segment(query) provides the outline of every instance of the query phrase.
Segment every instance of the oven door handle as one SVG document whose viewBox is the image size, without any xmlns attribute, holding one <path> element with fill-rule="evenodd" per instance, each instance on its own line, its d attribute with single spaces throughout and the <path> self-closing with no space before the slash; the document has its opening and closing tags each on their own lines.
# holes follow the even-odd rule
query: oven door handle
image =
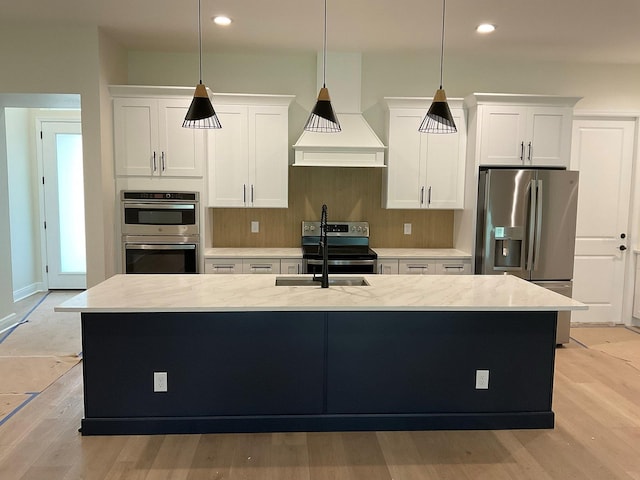
<svg viewBox="0 0 640 480">
<path fill-rule="evenodd" d="M 196 245 L 192 244 L 177 244 L 173 245 L 161 244 L 125 244 L 125 249 L 130 250 L 196 250 Z"/>
<path fill-rule="evenodd" d="M 376 260 L 328 260 L 328 265 L 332 265 L 334 266 L 338 265 L 342 266 L 346 265 L 350 266 L 351 265 L 357 266 L 364 265 L 374 265 Z M 324 261 L 320 260 L 316 260 L 311 259 L 307 260 L 307 265 L 322 265 Z"/>
<path fill-rule="evenodd" d="M 176 209 L 189 210 L 195 210 L 195 204 L 171 204 L 157 203 L 159 204 L 151 203 L 125 203 L 123 208 L 152 209 L 150 210 L 159 209 L 168 209 L 172 210 Z"/>
</svg>

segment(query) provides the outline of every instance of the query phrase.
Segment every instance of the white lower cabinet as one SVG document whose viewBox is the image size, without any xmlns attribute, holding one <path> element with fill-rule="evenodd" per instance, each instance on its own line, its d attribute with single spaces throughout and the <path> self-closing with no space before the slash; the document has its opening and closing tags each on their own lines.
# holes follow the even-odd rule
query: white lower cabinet
<svg viewBox="0 0 640 480">
<path fill-rule="evenodd" d="M 246 258 L 242 260 L 242 273 L 247 274 L 280 274 L 281 268 L 280 259 L 270 258 Z"/>
<path fill-rule="evenodd" d="M 295 259 L 281 259 L 280 264 L 281 264 L 280 273 L 284 274 L 293 275 L 302 273 L 302 258 L 297 258 Z"/>
<path fill-rule="evenodd" d="M 241 274 L 243 271 L 243 262 L 241 258 L 222 258 L 218 259 L 214 258 L 207 258 L 205 261 L 205 274 Z"/>
<path fill-rule="evenodd" d="M 409 275 L 411 274 L 420 275 L 435 274 L 439 275 L 456 274 L 471 274 L 471 262 L 469 259 L 457 260 L 439 260 L 431 258 L 393 259 L 383 258 L 378 260 L 378 274 L 384 274 L 388 275 L 395 274 Z"/>
</svg>

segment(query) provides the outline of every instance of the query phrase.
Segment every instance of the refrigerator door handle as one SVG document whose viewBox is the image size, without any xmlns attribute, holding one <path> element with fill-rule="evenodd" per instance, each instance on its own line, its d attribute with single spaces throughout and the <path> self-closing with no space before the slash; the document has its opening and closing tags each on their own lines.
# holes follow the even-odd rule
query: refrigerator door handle
<svg viewBox="0 0 640 480">
<path fill-rule="evenodd" d="M 542 228 L 543 198 L 543 180 L 537 180 L 537 192 L 536 205 L 537 209 L 536 220 L 536 229 L 534 243 L 534 257 L 533 270 L 537 270 L 540 254 L 540 248 Z"/>
<path fill-rule="evenodd" d="M 536 193 L 536 180 L 531 180 L 529 185 L 530 195 L 529 218 L 529 226 L 527 236 L 527 256 L 525 264 L 525 270 L 529 271 L 533 271 L 534 245 L 535 239 L 536 215 L 536 202 L 537 198 Z"/>
</svg>

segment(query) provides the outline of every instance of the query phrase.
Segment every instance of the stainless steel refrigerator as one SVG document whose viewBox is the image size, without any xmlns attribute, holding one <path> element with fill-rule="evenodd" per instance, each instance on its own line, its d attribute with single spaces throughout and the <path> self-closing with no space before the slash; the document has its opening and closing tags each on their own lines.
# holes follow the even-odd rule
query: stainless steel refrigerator
<svg viewBox="0 0 640 480">
<path fill-rule="evenodd" d="M 571 297 L 575 243 L 578 184 L 578 172 L 558 169 L 480 168 L 479 176 L 475 264 L 475 274 L 512 274 L 564 295 Z M 556 344 L 569 343 L 570 312 L 559 312 Z"/>
</svg>

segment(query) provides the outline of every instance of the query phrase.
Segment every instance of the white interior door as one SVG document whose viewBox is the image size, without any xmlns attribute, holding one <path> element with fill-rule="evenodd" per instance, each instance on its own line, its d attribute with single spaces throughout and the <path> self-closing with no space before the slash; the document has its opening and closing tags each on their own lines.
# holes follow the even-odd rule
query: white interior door
<svg viewBox="0 0 640 480">
<path fill-rule="evenodd" d="M 82 139 L 80 122 L 55 122 L 43 121 L 41 124 L 45 211 L 46 268 L 48 289 L 86 289 L 86 263 Z"/>
<path fill-rule="evenodd" d="M 577 223 L 573 297 L 589 306 L 589 311 L 572 312 L 572 322 L 591 323 L 623 323 L 622 317 L 625 265 L 629 256 L 629 250 L 620 249 L 628 247 L 628 233 L 635 121 L 629 120 L 586 118 L 574 120 L 573 129 L 571 169 L 580 171 Z"/>
</svg>

